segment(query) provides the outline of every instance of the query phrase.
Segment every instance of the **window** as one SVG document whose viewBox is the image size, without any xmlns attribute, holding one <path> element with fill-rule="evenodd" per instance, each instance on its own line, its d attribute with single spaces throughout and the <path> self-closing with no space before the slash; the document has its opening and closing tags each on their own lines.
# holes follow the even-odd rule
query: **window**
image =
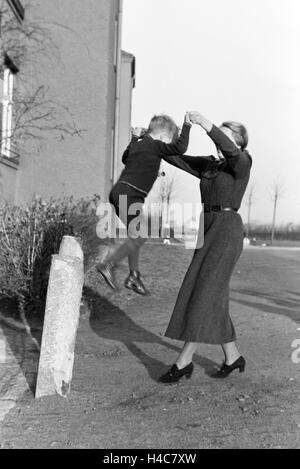
<svg viewBox="0 0 300 469">
<path fill-rule="evenodd" d="M 5 52 L 3 57 L 1 56 L 0 88 L 0 156 L 11 157 L 12 123 L 13 115 L 13 101 L 14 75 L 19 71 L 13 62 Z M 25 16 L 25 10 L 20 0 L 6 0 L 6 1 L 15 17 L 20 24 L 23 21 Z M 0 19 L 0 29 L 1 27 L 1 17 Z M 2 58 L 4 59 L 2 63 Z"/>
<path fill-rule="evenodd" d="M 0 116 L 1 136 L 1 155 L 8 157 L 10 157 L 11 144 L 12 130 L 12 123 L 13 101 L 13 89 L 14 75 L 12 71 L 6 65 L 3 70 L 2 76 L 0 78 L 0 86 L 1 112 L 2 116 Z"/>
</svg>

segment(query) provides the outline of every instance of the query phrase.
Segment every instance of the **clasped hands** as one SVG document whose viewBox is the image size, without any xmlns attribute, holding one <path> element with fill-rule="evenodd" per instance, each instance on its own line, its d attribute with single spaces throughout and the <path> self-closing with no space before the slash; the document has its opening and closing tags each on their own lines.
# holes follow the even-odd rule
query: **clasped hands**
<svg viewBox="0 0 300 469">
<path fill-rule="evenodd" d="M 185 113 L 185 122 L 191 124 L 196 124 L 201 125 L 201 124 L 203 117 L 198 111 L 190 111 Z"/>
<path fill-rule="evenodd" d="M 210 121 L 209 121 L 201 114 L 197 111 L 190 111 L 185 114 L 185 122 L 189 124 L 195 124 L 199 125 L 205 130 L 208 132 L 212 129 L 213 125 Z"/>
<path fill-rule="evenodd" d="M 202 115 L 197 111 L 190 111 L 185 113 L 185 123 L 190 124 L 195 124 L 199 125 L 209 132 L 210 131 L 212 127 L 212 123 L 210 122 Z M 139 138 L 143 136 L 147 131 L 145 128 L 141 127 L 136 127 L 132 129 L 132 135 Z"/>
</svg>

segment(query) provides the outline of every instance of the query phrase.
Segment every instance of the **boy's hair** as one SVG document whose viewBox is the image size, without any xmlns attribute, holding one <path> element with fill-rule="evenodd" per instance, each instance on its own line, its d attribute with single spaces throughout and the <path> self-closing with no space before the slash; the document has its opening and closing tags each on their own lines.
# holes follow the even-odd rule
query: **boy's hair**
<svg viewBox="0 0 300 469">
<path fill-rule="evenodd" d="M 178 137 L 178 128 L 175 122 L 170 116 L 166 115 L 155 115 L 151 120 L 148 129 L 148 133 L 151 133 L 164 132 L 168 134 L 172 141 Z"/>
</svg>

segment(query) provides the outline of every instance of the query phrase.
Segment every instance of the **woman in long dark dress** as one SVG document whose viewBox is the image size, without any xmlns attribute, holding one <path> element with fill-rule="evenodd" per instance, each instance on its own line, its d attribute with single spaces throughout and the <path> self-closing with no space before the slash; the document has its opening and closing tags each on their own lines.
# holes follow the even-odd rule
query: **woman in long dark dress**
<svg viewBox="0 0 300 469">
<path fill-rule="evenodd" d="M 238 351 L 236 344 L 236 333 L 229 315 L 229 282 L 236 263 L 243 249 L 243 223 L 238 211 L 249 180 L 252 159 L 246 149 L 248 142 L 248 135 L 244 126 L 235 122 L 224 122 L 219 129 L 199 113 L 195 111 L 190 113 L 191 121 L 201 126 L 216 145 L 219 159 L 212 156 L 204 157 L 181 156 L 163 157 L 166 161 L 200 178 L 200 187 L 204 212 L 204 243 L 202 249 L 196 249 L 180 290 L 172 316 L 165 335 L 170 338 L 185 341 L 184 346 L 175 363 L 166 374 L 161 377 L 160 381 L 166 383 L 176 382 L 184 376 L 190 378 L 193 371 L 193 356 L 199 343 L 221 344 L 225 357 L 224 363 L 219 371 L 212 376 L 218 378 L 224 378 L 236 368 L 241 372 L 245 370 L 245 360 Z"/>
</svg>

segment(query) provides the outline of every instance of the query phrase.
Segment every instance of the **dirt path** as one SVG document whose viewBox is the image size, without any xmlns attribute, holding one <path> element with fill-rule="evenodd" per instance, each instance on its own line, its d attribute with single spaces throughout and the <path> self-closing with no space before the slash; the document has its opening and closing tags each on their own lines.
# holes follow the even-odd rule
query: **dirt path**
<svg viewBox="0 0 300 469">
<path fill-rule="evenodd" d="M 192 254 L 180 247 L 152 246 L 146 246 L 143 258 L 143 271 L 147 272 L 147 284 L 152 291 L 151 299 L 138 297 L 124 290 L 114 296 L 91 273 L 86 291 L 88 302 L 82 316 L 77 343 L 72 395 L 66 400 L 57 396 L 35 400 L 28 389 L 3 421 L 0 433 L 0 443 L 3 448 L 223 448 L 300 448 L 300 365 L 292 362 L 293 341 L 300 338 L 300 252 L 288 250 L 246 249 L 237 267 L 232 281 L 231 304 L 232 317 L 237 329 L 240 347 L 247 360 L 246 374 L 234 374 L 222 382 L 212 380 L 209 376 L 210 371 L 223 360 L 219 347 L 203 345 L 199 347 L 193 379 L 174 386 L 162 386 L 156 382 L 157 377 L 173 362 L 181 343 L 168 340 L 163 335 L 175 301 L 177 292 Z M 33 372 L 27 368 L 27 383 L 33 378 Z M 126 273 L 125 266 L 120 273 L 120 284 Z M 36 366 L 31 362 L 31 370 Z"/>
</svg>

